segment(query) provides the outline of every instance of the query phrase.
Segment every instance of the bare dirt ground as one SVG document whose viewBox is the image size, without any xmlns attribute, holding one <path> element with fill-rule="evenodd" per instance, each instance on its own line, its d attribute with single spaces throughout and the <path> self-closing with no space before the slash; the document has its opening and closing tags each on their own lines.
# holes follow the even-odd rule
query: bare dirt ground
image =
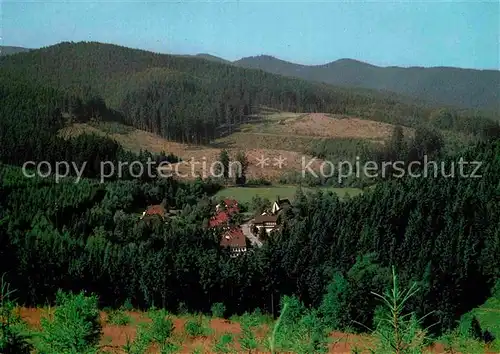
<svg viewBox="0 0 500 354">
<path fill-rule="evenodd" d="M 173 317 L 174 329 L 173 340 L 177 343 L 181 343 L 181 347 L 179 353 L 187 354 L 197 350 L 202 353 L 214 353 L 213 348 L 217 340 L 221 335 L 229 333 L 234 336 L 234 345 L 236 350 L 243 353 L 239 345 L 238 340 L 241 330 L 241 324 L 222 319 L 214 319 L 210 320 L 211 334 L 205 337 L 190 338 L 184 331 L 184 325 L 187 319 Z M 100 346 L 102 352 L 113 353 L 125 353 L 123 347 L 129 339 L 131 342 L 135 337 L 138 324 L 150 321 L 144 312 L 127 312 L 131 319 L 131 324 L 122 326 L 118 325 L 111 325 L 106 322 L 107 316 L 103 311 L 101 314 L 101 318 L 103 329 Z M 368 353 L 367 348 L 372 347 L 373 339 L 367 335 L 359 335 L 340 332 L 332 332 L 330 336 L 331 342 L 328 353 L 335 354 L 349 354 L 357 348 L 363 353 Z M 35 329 L 40 329 L 40 319 L 51 314 L 46 309 L 24 308 L 18 308 L 19 313 L 23 319 L 31 327 Z M 257 327 L 255 332 L 256 336 L 259 340 L 265 340 L 269 334 L 269 329 L 265 326 Z M 428 349 L 430 354 L 445 353 L 444 347 L 439 343 Z M 159 353 L 158 348 L 152 346 L 149 353 Z M 257 353 L 267 354 L 269 353 L 261 350 Z"/>
<path fill-rule="evenodd" d="M 184 329 L 185 319 L 179 318 L 174 318 L 173 321 L 175 328 L 173 338 L 183 343 L 178 353 L 188 354 L 198 349 L 203 353 L 214 353 L 213 348 L 218 338 L 222 335 L 228 333 L 233 334 L 235 339 L 234 344 L 238 352 L 243 352 L 238 343 L 238 337 L 241 333 L 241 327 L 239 323 L 235 323 L 228 320 L 220 319 L 211 319 L 210 324 L 212 332 L 209 336 L 203 337 L 191 338 L 185 334 Z M 100 345 L 101 351 L 111 353 L 125 353 L 123 347 L 129 339 L 131 342 L 136 336 L 137 324 L 150 321 L 144 314 L 139 312 L 126 312 L 131 318 L 131 324 L 123 326 L 115 325 L 111 325 L 106 322 L 107 317 L 105 313 L 101 313 L 101 317 L 103 328 Z M 362 336 L 335 332 L 331 334 L 332 343 L 330 347 L 329 353 L 342 354 L 349 354 L 354 347 L 362 347 L 368 340 L 368 336 Z M 27 322 L 30 327 L 40 329 L 40 319 L 50 314 L 46 310 L 29 308 L 20 308 L 19 312 L 22 318 Z M 258 339 L 262 340 L 266 338 L 268 334 L 268 329 L 264 327 L 260 327 L 256 329 L 256 335 Z M 151 353 L 159 353 L 158 349 L 153 346 L 149 349 Z M 258 351 L 258 353 L 266 354 L 269 352 Z"/>
</svg>

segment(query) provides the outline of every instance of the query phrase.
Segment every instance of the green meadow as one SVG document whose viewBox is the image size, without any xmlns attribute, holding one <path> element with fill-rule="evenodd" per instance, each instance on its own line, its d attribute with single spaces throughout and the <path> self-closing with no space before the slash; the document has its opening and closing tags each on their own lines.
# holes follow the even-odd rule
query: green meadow
<svg viewBox="0 0 500 354">
<path fill-rule="evenodd" d="M 241 203 L 249 203 L 254 196 L 259 196 L 262 198 L 266 198 L 270 200 L 275 200 L 278 196 L 281 198 L 289 198 L 292 202 L 297 190 L 297 186 L 291 185 L 274 185 L 272 186 L 261 186 L 251 187 L 247 186 L 243 187 L 231 187 L 223 189 L 216 194 L 216 197 L 225 198 L 232 198 L 237 200 Z M 335 192 L 341 199 L 346 197 L 348 195 L 351 197 L 356 196 L 362 193 L 362 190 L 357 188 L 345 188 L 323 187 L 302 187 L 302 190 L 306 193 L 313 193 L 318 190 Z"/>
</svg>

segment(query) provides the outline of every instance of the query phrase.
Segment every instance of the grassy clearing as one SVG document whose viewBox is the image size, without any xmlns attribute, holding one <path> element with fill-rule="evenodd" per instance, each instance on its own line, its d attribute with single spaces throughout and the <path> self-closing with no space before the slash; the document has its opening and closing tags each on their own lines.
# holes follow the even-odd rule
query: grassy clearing
<svg viewBox="0 0 500 354">
<path fill-rule="evenodd" d="M 231 187 L 223 189 L 216 194 L 216 197 L 231 198 L 238 200 L 241 203 L 249 203 L 254 196 L 259 196 L 262 198 L 266 198 L 270 200 L 275 200 L 278 195 L 281 198 L 286 198 L 293 200 L 298 186 L 290 185 L 275 185 L 277 186 L 259 187 Z M 327 191 L 331 191 L 337 194 L 341 198 L 345 198 L 347 194 L 351 197 L 361 194 L 363 190 L 356 188 L 344 188 L 322 187 L 317 188 L 307 187 L 302 187 L 304 192 L 314 192 L 318 190 Z"/>
<path fill-rule="evenodd" d="M 443 336 L 440 341 L 448 352 L 477 353 L 484 351 L 484 342 L 487 342 L 487 353 L 500 353 L 500 287 L 494 295 L 487 300 L 484 304 L 463 315 L 460 320 L 458 327 L 453 331 Z"/>
</svg>

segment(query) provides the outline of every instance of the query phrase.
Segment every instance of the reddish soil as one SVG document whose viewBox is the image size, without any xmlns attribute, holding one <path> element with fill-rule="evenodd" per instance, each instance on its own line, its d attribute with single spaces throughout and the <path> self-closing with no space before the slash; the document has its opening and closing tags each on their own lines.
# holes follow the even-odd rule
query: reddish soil
<svg viewBox="0 0 500 354">
<path fill-rule="evenodd" d="M 208 337 L 192 338 L 188 337 L 184 330 L 185 319 L 181 318 L 173 318 L 175 328 L 173 338 L 176 343 L 183 343 L 179 352 L 186 354 L 191 353 L 197 349 L 202 350 L 203 353 L 213 353 L 213 347 L 216 341 L 222 334 L 229 333 L 235 335 L 235 340 L 234 345 L 237 351 L 241 351 L 237 340 L 238 336 L 241 332 L 240 324 L 221 319 L 211 319 L 210 324 L 212 332 Z M 111 353 L 124 353 L 122 347 L 127 343 L 127 339 L 133 341 L 136 335 L 137 324 L 150 321 L 144 313 L 136 312 L 127 312 L 131 319 L 131 324 L 123 326 L 115 325 L 111 325 L 106 322 L 107 317 L 105 313 L 101 313 L 101 317 L 103 328 L 103 332 L 100 345 L 102 350 Z M 362 350 L 372 346 L 374 340 L 367 335 L 358 335 L 339 332 L 333 332 L 330 337 L 331 341 L 329 353 L 338 354 L 350 354 L 355 347 Z M 25 308 L 18 309 L 20 315 L 32 328 L 40 328 L 40 321 L 42 317 L 50 316 L 50 311 L 41 309 Z M 268 329 L 264 326 L 256 329 L 256 336 L 260 339 L 266 338 L 268 334 Z M 431 353 L 445 353 L 444 347 L 440 344 L 436 344 L 431 348 L 429 348 Z M 152 347 L 149 352 L 154 353 L 160 352 L 156 347 Z M 268 352 L 259 351 L 258 353 L 267 354 Z"/>
</svg>

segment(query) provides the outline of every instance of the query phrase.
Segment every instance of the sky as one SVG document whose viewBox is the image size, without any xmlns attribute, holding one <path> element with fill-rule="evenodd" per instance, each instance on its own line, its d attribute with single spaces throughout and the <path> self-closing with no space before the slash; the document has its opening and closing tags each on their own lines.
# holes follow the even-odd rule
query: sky
<svg viewBox="0 0 500 354">
<path fill-rule="evenodd" d="M 173 54 L 209 53 L 230 60 L 263 54 L 298 63 L 311 65 L 322 64 L 343 58 L 351 58 L 382 66 L 450 66 L 481 69 L 500 69 L 500 0 L 492 1 L 354 1 L 201 1 L 190 0 L 173 1 L 24 1 L 2 0 L 0 32 L 2 44 L 32 48 L 52 45 L 62 41 L 96 41 Z"/>
</svg>

